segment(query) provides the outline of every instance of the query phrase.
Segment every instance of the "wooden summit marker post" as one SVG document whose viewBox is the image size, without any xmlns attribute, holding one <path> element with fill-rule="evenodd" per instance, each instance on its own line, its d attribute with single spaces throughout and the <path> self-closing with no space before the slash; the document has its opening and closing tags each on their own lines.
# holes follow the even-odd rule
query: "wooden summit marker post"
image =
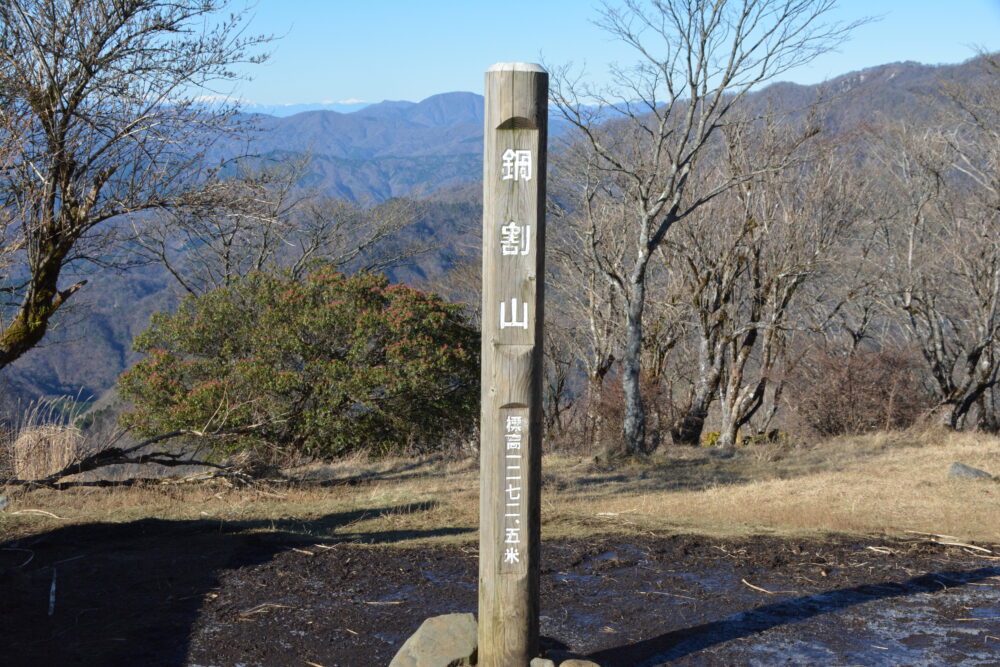
<svg viewBox="0 0 1000 667">
<path fill-rule="evenodd" d="M 488 667 L 526 666 L 538 651 L 542 354 L 548 75 L 539 65 L 524 63 L 499 63 L 487 69 L 485 95 L 482 310 L 480 546 L 478 664 Z"/>
</svg>

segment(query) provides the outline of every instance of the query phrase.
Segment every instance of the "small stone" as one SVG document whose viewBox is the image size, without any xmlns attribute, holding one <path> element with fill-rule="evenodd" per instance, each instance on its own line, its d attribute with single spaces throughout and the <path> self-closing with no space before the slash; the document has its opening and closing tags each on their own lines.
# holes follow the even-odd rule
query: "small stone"
<svg viewBox="0 0 1000 667">
<path fill-rule="evenodd" d="M 952 478 L 971 480 L 982 480 L 980 479 L 992 480 L 993 476 L 988 472 L 954 461 L 949 469 L 948 476 Z"/>
<path fill-rule="evenodd" d="M 536 657 L 531 660 L 529 667 L 556 667 L 555 663 L 551 660 L 546 658 Z"/>
<path fill-rule="evenodd" d="M 5 510 L 9 502 L 7 496 L 0 496 L 0 511 Z"/>
<path fill-rule="evenodd" d="M 559 667 L 600 667 L 599 664 L 588 660 L 580 659 L 571 659 L 561 662 Z"/>
<path fill-rule="evenodd" d="M 543 656 L 548 659 L 554 662 L 555 665 L 560 665 L 567 661 L 575 659 L 581 660 L 585 658 L 582 654 L 570 650 L 565 645 L 560 648 L 554 649 L 544 651 Z"/>
<path fill-rule="evenodd" d="M 477 646 L 477 622 L 473 613 L 457 613 L 439 616 L 426 619 L 412 636 L 408 638 L 390 663 L 388 667 L 460 667 L 474 664 Z"/>
</svg>

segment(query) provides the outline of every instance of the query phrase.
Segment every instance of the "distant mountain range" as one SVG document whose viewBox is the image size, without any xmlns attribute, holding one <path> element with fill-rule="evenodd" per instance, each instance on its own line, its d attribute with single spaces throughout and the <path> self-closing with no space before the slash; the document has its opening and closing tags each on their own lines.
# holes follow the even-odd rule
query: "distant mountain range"
<svg viewBox="0 0 1000 667">
<path fill-rule="evenodd" d="M 261 114 L 279 117 L 285 117 L 308 111 L 332 111 L 344 113 L 356 112 L 372 103 L 359 100 L 346 100 L 337 102 L 329 101 L 310 103 L 282 104 L 265 104 L 242 101 L 241 108 L 245 113 Z"/>
<path fill-rule="evenodd" d="M 252 149 L 262 153 L 277 150 L 304 152 L 344 159 L 361 160 L 391 157 L 434 156 L 475 153 L 481 148 L 475 144 L 482 136 L 483 110 L 483 96 L 472 93 L 455 92 L 436 95 L 418 103 L 385 101 L 350 113 L 324 110 L 306 111 L 285 117 L 257 115 L 252 118 L 261 131 L 253 140 Z"/>
<path fill-rule="evenodd" d="M 455 92 L 436 95 L 418 103 L 388 101 L 370 105 L 350 113 L 331 111 L 307 111 L 286 117 L 255 115 L 249 119 L 259 129 L 248 148 L 263 158 L 279 160 L 291 155 L 311 155 L 310 167 L 302 183 L 334 196 L 359 201 L 380 201 L 394 197 L 424 194 L 443 187 L 478 181 L 481 177 L 483 97 L 472 93 Z"/>
<path fill-rule="evenodd" d="M 251 112 L 246 115 L 260 130 L 249 145 L 249 151 L 264 158 L 278 160 L 309 154 L 312 160 L 300 183 L 335 197 L 374 203 L 401 196 L 424 198 L 420 222 L 412 233 L 435 243 L 439 250 L 421 258 L 415 266 L 395 274 L 396 279 L 411 281 L 432 278 L 449 268 L 459 247 L 475 245 L 480 223 L 479 203 L 482 166 L 483 96 L 465 91 L 436 95 L 418 103 L 385 101 L 346 113 L 336 110 L 308 110 L 282 117 Z M 71 300 L 76 309 L 62 318 L 61 328 L 46 339 L 44 347 L 34 350 L 0 374 L 0 392 L 28 397 L 47 394 L 74 393 L 80 388 L 97 395 L 111 386 L 119 373 L 137 358 L 130 350 L 132 337 L 147 325 L 150 313 L 170 307 L 175 302 L 166 273 L 154 266 L 122 275 L 106 272 L 93 276 L 89 285 Z M 877 122 L 880 117 L 907 117 L 915 123 L 925 122 L 935 111 L 934 100 L 942 97 L 942 82 L 970 82 L 980 75 L 972 64 L 932 66 L 905 61 L 850 73 L 814 87 L 779 82 L 750 96 L 748 103 L 758 108 L 802 109 L 821 96 L 830 100 L 822 120 L 826 133 L 837 134 Z M 228 151 L 247 150 L 247 143 L 223 148 Z M 553 122 L 551 136 L 566 127 Z"/>
<path fill-rule="evenodd" d="M 438 190 L 480 181 L 484 97 L 471 92 L 452 92 L 432 96 L 420 102 L 384 101 L 346 113 L 334 110 L 310 110 L 283 116 L 248 113 L 248 117 L 260 130 L 248 146 L 250 151 L 268 159 L 281 160 L 291 155 L 310 154 L 312 164 L 302 182 L 334 196 L 360 201 L 375 202 L 398 196 L 422 196 Z M 940 94 L 940 81 L 964 81 L 976 75 L 971 64 L 931 66 L 905 61 L 849 73 L 822 84 L 807 86 L 779 82 L 750 95 L 750 103 L 788 109 L 805 107 L 821 95 L 833 101 L 827 107 L 825 126 L 828 132 L 837 133 L 875 119 L 879 113 L 900 113 L 921 119 L 934 108 L 927 103 L 927 95 Z M 550 112 L 550 136 L 558 136 L 568 125 Z"/>
</svg>

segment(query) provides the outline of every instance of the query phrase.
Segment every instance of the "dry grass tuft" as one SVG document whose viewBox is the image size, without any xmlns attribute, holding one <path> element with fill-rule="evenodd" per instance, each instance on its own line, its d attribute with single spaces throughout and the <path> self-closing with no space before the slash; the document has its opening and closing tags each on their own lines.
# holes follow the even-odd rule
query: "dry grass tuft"
<svg viewBox="0 0 1000 667">
<path fill-rule="evenodd" d="M 38 480 L 63 469 L 78 459 L 83 439 L 79 430 L 73 426 L 63 425 L 47 425 L 26 428 L 20 431 L 11 444 L 13 473 L 16 478 L 24 480 Z"/>
<path fill-rule="evenodd" d="M 80 458 L 85 447 L 83 436 L 77 428 L 71 425 L 74 419 L 79 416 L 82 404 L 78 396 L 66 396 L 36 399 L 22 406 L 19 401 L 11 414 L 0 414 L 0 483 L 4 479 L 38 480 L 64 468 Z"/>
</svg>

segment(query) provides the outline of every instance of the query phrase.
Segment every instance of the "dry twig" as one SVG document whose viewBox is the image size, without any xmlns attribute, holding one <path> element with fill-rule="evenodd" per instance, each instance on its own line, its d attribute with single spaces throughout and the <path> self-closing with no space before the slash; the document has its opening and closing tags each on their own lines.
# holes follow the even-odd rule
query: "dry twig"
<svg viewBox="0 0 1000 667">
<path fill-rule="evenodd" d="M 27 559 L 15 567 L 21 568 L 27 565 L 34 557 L 34 552 L 28 549 L 18 548 L 4 548 L 0 550 L 1 551 L 11 551 L 28 553 L 29 555 Z"/>
<path fill-rule="evenodd" d="M 277 608 L 292 609 L 292 606 L 275 603 L 262 603 L 240 613 L 239 616 L 247 616 L 266 611 L 270 608 Z"/>
<path fill-rule="evenodd" d="M 956 546 L 974 550 L 986 553 L 992 555 L 994 552 L 988 549 L 965 543 L 957 542 L 947 542 L 939 541 L 938 544 L 952 546 Z"/>
<path fill-rule="evenodd" d="M 953 540 L 958 540 L 959 538 L 954 536 L 921 532 L 917 531 L 907 530 L 903 532 L 912 534 L 938 538 L 942 539 Z"/>
<path fill-rule="evenodd" d="M 12 513 L 13 515 L 28 514 L 35 514 L 48 516 L 56 519 L 63 520 L 67 520 L 67 517 L 60 517 L 50 512 L 44 510 L 36 509 L 24 509 Z"/>
<path fill-rule="evenodd" d="M 645 594 L 654 594 L 674 597 L 691 600 L 697 601 L 697 598 L 692 597 L 683 595 L 666 592 L 656 591 L 646 591 Z"/>
<path fill-rule="evenodd" d="M 798 591 L 791 590 L 775 591 L 771 591 L 752 584 L 744 578 L 740 581 L 750 588 L 770 595 L 781 594 L 783 593 L 788 594 L 794 594 Z"/>
<path fill-rule="evenodd" d="M 868 546 L 867 549 L 881 554 L 891 555 L 895 553 L 894 551 L 886 547 Z"/>
<path fill-rule="evenodd" d="M 959 538 L 953 536 L 928 533 L 924 533 L 916 531 L 905 531 L 908 533 L 925 536 L 933 539 L 927 540 L 933 543 L 948 546 L 955 546 L 982 552 L 994 556 L 995 552 L 986 548 L 959 541 Z"/>
</svg>

